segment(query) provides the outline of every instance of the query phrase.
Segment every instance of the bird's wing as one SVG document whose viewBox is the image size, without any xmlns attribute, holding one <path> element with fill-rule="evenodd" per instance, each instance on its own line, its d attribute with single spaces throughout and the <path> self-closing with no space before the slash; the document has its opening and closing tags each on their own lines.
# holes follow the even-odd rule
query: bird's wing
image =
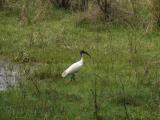
<svg viewBox="0 0 160 120">
<path fill-rule="evenodd" d="M 62 73 L 62 77 L 66 77 L 66 76 L 76 72 L 80 69 L 82 65 L 78 62 L 75 63 L 70 66 Z"/>
</svg>

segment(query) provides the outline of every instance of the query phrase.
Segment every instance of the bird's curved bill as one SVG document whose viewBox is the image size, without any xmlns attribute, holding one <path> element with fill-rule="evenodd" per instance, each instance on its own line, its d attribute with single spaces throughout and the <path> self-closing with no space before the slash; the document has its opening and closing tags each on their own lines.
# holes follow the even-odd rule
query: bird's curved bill
<svg viewBox="0 0 160 120">
<path fill-rule="evenodd" d="M 92 56 L 88 53 L 84 51 L 84 54 L 88 55 L 90 57 Z"/>
</svg>

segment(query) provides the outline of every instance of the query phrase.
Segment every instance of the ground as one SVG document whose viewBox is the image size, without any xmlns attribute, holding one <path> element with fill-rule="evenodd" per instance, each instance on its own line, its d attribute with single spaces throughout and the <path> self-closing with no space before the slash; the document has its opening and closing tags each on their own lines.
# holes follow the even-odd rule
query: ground
<svg viewBox="0 0 160 120">
<path fill-rule="evenodd" d="M 132 29 L 124 25 L 109 25 L 102 22 L 90 23 L 84 21 L 81 23 L 77 23 L 74 14 L 61 10 L 57 9 L 51 18 L 42 22 L 38 22 L 34 24 L 30 24 L 26 26 L 21 26 L 19 23 L 18 15 L 11 15 L 4 12 L 0 12 L 0 54 L 1 58 L 10 60 L 15 64 L 22 64 L 23 66 L 19 72 L 24 75 L 20 79 L 20 86 L 0 93 L 0 119 L 8 120 L 12 119 L 35 120 L 47 119 L 48 120 L 88 120 L 94 118 L 94 94 L 93 94 L 95 87 L 94 83 L 96 80 L 98 113 L 100 117 L 99 119 L 120 120 L 128 119 L 139 120 L 160 120 L 160 78 L 159 80 L 160 72 L 159 66 L 160 57 L 159 53 L 160 49 L 160 32 L 146 33 L 144 29 L 138 28 Z M 70 77 L 62 78 L 61 73 L 72 63 L 80 59 L 79 51 L 82 49 L 91 54 L 92 58 L 84 57 L 85 65 L 76 75 L 76 80 L 69 83 Z M 127 113 L 126 115 L 125 105 L 127 108 Z M 34 64 L 36 68 L 32 70 Z"/>
</svg>

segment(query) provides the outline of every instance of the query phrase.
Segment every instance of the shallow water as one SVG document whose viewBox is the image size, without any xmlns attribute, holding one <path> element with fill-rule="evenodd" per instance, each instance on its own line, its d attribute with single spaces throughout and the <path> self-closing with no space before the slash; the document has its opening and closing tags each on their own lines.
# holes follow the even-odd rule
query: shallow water
<svg viewBox="0 0 160 120">
<path fill-rule="evenodd" d="M 0 91 L 4 91 L 8 89 L 8 88 L 12 88 L 12 87 L 16 86 L 16 84 L 18 81 L 18 65 L 11 64 L 10 62 L 4 61 L 0 61 Z"/>
</svg>

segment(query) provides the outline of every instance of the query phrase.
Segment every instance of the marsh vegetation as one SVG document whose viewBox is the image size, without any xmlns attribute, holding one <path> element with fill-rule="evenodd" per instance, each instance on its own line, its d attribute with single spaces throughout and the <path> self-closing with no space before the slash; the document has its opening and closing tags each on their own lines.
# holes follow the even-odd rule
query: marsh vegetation
<svg viewBox="0 0 160 120">
<path fill-rule="evenodd" d="M 19 119 L 26 120 L 87 120 L 93 119 L 100 120 L 160 120 L 160 29 L 160 14 L 158 10 L 160 6 L 159 0 L 105 0 L 46 0 L 0 0 L 0 58 L 4 61 L 8 61 L 14 64 L 19 64 L 22 66 L 17 70 L 21 76 L 16 87 L 0 92 L 0 120 L 15 120 Z M 61 78 L 61 72 L 72 63 L 79 59 L 79 51 L 83 49 L 90 53 L 92 58 L 85 57 L 85 65 L 80 72 L 77 73 L 76 80 L 69 83 L 70 78 Z"/>
</svg>

